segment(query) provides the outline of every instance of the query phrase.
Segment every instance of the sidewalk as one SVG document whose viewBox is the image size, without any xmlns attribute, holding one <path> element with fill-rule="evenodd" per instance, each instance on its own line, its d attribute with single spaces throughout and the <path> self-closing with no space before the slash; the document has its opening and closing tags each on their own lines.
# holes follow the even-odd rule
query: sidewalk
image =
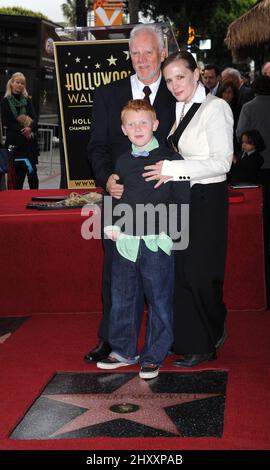
<svg viewBox="0 0 270 470">
<path fill-rule="evenodd" d="M 39 181 L 39 189 L 59 189 L 60 185 L 61 174 L 60 165 L 60 158 L 59 147 L 54 147 L 52 153 L 44 151 L 40 153 L 39 162 L 37 166 Z M 29 189 L 27 178 L 26 178 L 23 189 Z"/>
</svg>

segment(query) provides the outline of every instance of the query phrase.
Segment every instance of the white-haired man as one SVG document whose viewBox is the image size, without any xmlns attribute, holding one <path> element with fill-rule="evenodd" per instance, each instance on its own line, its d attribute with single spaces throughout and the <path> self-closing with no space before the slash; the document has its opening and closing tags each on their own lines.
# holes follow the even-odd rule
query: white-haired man
<svg viewBox="0 0 270 470">
<path fill-rule="evenodd" d="M 254 94 L 252 93 L 251 88 L 245 85 L 240 72 L 237 69 L 233 68 L 227 68 L 223 70 L 221 74 L 221 78 L 222 82 L 227 81 L 232 81 L 238 89 L 239 91 L 238 100 L 238 104 L 240 108 L 247 102 L 254 98 Z"/>
</svg>

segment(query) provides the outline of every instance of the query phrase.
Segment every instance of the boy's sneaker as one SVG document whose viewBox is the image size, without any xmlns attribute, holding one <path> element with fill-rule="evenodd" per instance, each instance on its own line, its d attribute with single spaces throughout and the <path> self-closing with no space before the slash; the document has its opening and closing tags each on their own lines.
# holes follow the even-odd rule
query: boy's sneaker
<svg viewBox="0 0 270 470">
<path fill-rule="evenodd" d="M 97 367 L 101 369 L 109 369 L 107 370 L 115 369 L 126 366 L 130 365 L 129 363 L 121 361 L 113 356 L 109 355 L 108 357 L 96 363 Z"/>
<path fill-rule="evenodd" d="M 141 369 L 139 373 L 139 377 L 143 379 L 151 379 L 157 377 L 159 373 L 159 366 L 158 366 L 154 364 L 148 364 L 146 365 L 141 367 Z"/>
</svg>

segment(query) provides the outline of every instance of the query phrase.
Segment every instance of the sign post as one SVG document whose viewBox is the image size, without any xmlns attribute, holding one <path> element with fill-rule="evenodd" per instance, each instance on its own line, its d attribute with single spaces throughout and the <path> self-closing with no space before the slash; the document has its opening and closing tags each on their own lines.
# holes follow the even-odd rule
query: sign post
<svg viewBox="0 0 270 470">
<path fill-rule="evenodd" d="M 113 0 L 95 0 L 94 4 L 95 24 L 97 26 L 104 26 L 121 25 L 122 23 L 123 12 L 124 2 Z"/>
</svg>

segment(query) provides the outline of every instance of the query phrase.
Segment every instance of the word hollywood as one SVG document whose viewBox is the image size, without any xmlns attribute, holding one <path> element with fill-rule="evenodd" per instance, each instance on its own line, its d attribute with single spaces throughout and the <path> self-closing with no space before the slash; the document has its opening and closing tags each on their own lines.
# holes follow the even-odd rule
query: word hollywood
<svg viewBox="0 0 270 470">
<path fill-rule="evenodd" d="M 109 84 L 112 80 L 113 81 L 119 80 L 127 77 L 132 72 L 123 70 L 123 71 L 96 72 L 92 72 L 84 73 L 86 72 L 78 73 L 80 72 L 72 73 L 66 73 L 66 80 L 65 87 L 68 92 L 75 91 L 94 91 L 97 86 Z"/>
<path fill-rule="evenodd" d="M 92 72 L 84 73 L 66 73 L 65 87 L 67 91 L 67 96 L 70 104 L 93 103 L 91 92 L 101 85 L 104 85 L 117 80 L 127 77 L 131 72 L 123 71 L 114 71 L 112 72 L 98 72 L 90 73 Z"/>
<path fill-rule="evenodd" d="M 89 131 L 90 129 L 91 123 L 91 119 L 87 118 L 76 118 L 72 119 L 72 126 L 69 126 L 69 131 Z"/>
</svg>

